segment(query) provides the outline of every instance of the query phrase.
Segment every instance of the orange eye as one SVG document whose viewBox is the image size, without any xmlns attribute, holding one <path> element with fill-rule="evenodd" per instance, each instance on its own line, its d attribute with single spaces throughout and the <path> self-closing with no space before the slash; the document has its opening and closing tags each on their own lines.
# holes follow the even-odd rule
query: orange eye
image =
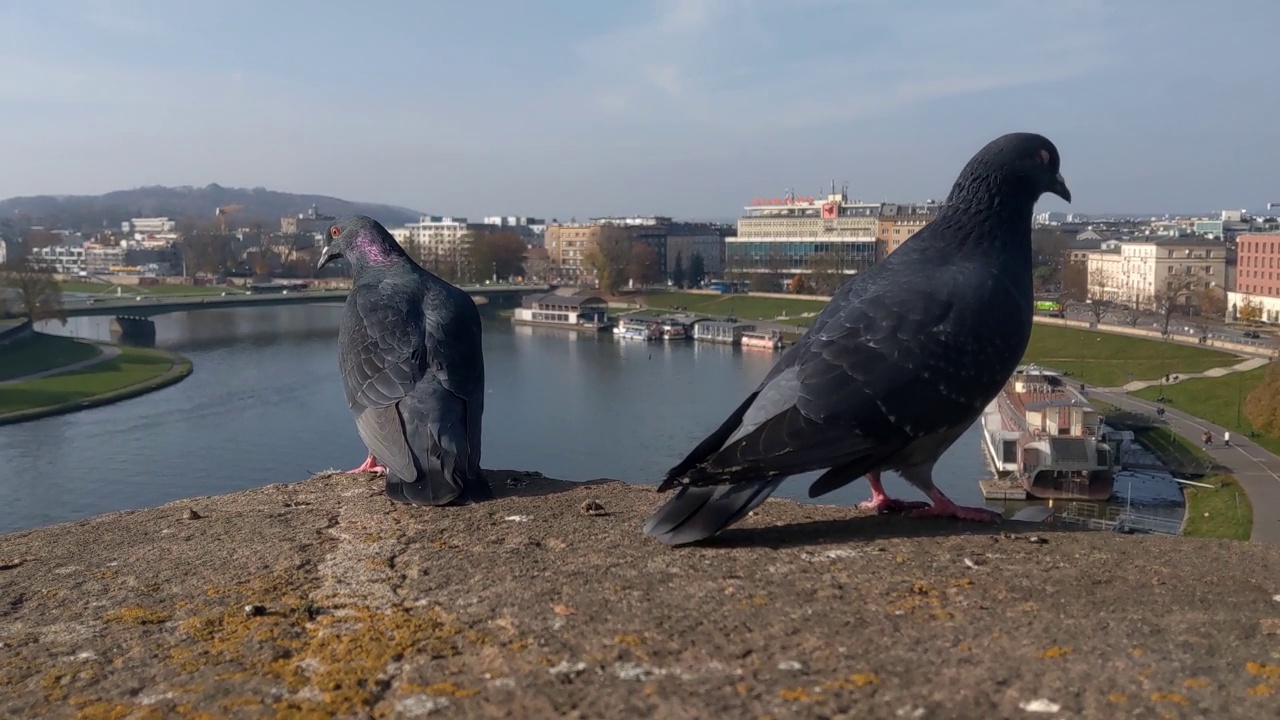
<svg viewBox="0 0 1280 720">
<path fill-rule="evenodd" d="M 333 238 L 337 238 L 341 233 L 340 229 L 336 226 L 332 226 L 330 230 L 330 234 Z"/>
</svg>

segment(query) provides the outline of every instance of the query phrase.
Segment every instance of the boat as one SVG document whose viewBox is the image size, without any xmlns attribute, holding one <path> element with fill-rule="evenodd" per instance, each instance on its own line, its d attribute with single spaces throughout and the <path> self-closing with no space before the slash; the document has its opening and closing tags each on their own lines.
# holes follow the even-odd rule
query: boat
<svg viewBox="0 0 1280 720">
<path fill-rule="evenodd" d="M 665 319 L 660 325 L 660 332 L 662 339 L 666 340 L 681 339 L 685 339 L 688 335 L 685 324 L 675 319 Z"/>
<path fill-rule="evenodd" d="M 781 347 L 781 332 L 774 330 L 762 331 L 755 330 L 751 331 L 741 332 L 740 343 L 741 347 L 749 347 L 771 349 L 777 349 Z"/>
<path fill-rule="evenodd" d="M 651 341 L 661 340 L 662 336 L 658 324 L 647 320 L 623 317 L 618 319 L 613 331 L 615 335 L 624 340 Z"/>
<path fill-rule="evenodd" d="M 1019 366 L 997 397 L 985 408 L 981 418 L 983 445 L 999 479 L 1020 484 L 1028 496 L 1035 498 L 1101 501 L 1112 496 L 1115 472 L 1114 450 L 1103 439 L 1101 417 L 1082 392 L 1068 384 L 1060 373 L 1033 365 Z"/>
</svg>

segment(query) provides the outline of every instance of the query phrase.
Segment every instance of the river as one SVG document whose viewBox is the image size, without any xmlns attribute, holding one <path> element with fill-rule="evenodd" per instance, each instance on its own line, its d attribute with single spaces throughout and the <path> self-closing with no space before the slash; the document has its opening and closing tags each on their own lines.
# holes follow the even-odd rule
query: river
<svg viewBox="0 0 1280 720">
<path fill-rule="evenodd" d="M 117 404 L 0 428 L 0 533 L 80 519 L 108 511 L 147 507 L 182 498 L 220 494 L 305 478 L 317 470 L 358 466 L 366 454 L 345 404 L 337 370 L 336 341 L 339 306 L 243 308 L 171 314 L 155 318 L 158 345 L 181 353 L 194 361 L 194 374 L 175 386 Z M 483 463 L 488 468 L 526 469 L 573 481 L 608 477 L 650 485 L 724 419 L 772 366 L 777 353 L 688 341 L 664 344 L 621 342 L 609 335 L 583 336 L 551 328 L 513 327 L 505 317 L 485 316 L 487 383 Z M 983 504 L 976 480 L 987 475 L 976 423 L 943 457 L 936 471 L 936 483 L 958 503 Z M 65 327 L 52 322 L 46 332 L 109 340 L 109 318 L 72 318 Z M 853 504 L 869 496 L 866 484 L 859 482 L 819 500 L 824 503 Z M 806 501 L 807 482 L 792 479 L 776 495 Z M 889 492 L 923 499 L 896 477 L 885 476 Z"/>
</svg>

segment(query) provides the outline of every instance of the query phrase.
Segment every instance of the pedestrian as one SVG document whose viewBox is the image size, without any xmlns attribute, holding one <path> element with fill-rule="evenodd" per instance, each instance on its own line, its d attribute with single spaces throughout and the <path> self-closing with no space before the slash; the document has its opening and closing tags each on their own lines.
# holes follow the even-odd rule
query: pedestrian
<svg viewBox="0 0 1280 720">
<path fill-rule="evenodd" d="M 1206 429 L 1203 434 L 1203 443 L 1204 447 L 1209 448 L 1212 444 L 1212 433 Z"/>
<path fill-rule="evenodd" d="M 1223 438 L 1225 447 L 1231 447 L 1231 435 L 1229 431 L 1224 431 Z"/>
</svg>

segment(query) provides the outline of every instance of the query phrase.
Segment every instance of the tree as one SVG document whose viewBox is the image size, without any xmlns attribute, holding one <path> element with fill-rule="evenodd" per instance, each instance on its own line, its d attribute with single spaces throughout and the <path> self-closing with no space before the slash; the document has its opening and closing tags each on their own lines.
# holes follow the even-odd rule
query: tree
<svg viewBox="0 0 1280 720">
<path fill-rule="evenodd" d="M 809 275 L 808 282 L 809 288 L 813 293 L 821 295 L 833 295 L 846 279 L 839 257 L 832 253 L 818 253 L 809 258 Z"/>
<path fill-rule="evenodd" d="M 594 272 L 600 287 L 610 294 L 616 293 L 624 282 L 632 259 L 632 236 L 626 229 L 614 226 L 607 226 L 602 228 L 596 243 L 588 249 L 584 259 L 585 266 Z"/>
<path fill-rule="evenodd" d="M 794 294 L 809 294 L 811 290 L 803 274 L 797 273 L 791 280 L 789 284 L 789 290 Z"/>
<path fill-rule="evenodd" d="M 238 263 L 234 237 L 230 236 L 209 234 L 197 234 L 184 238 L 179 244 L 180 254 L 184 261 L 187 275 L 203 274 L 216 275 L 231 270 Z"/>
<path fill-rule="evenodd" d="M 1246 296 L 1239 303 L 1237 309 L 1237 319 L 1243 322 L 1259 322 L 1262 318 L 1262 308 L 1260 304 L 1250 296 Z"/>
<path fill-rule="evenodd" d="M 1061 298 L 1065 300 L 1080 302 L 1085 300 L 1088 296 L 1088 270 L 1086 264 L 1079 262 L 1067 262 L 1058 274 Z"/>
<path fill-rule="evenodd" d="M 1144 308 L 1150 304 L 1150 300 L 1144 300 L 1140 294 L 1135 292 L 1130 306 L 1118 312 L 1120 320 L 1131 327 L 1136 327 L 1141 321 L 1144 315 Z"/>
<path fill-rule="evenodd" d="M 1244 414 L 1254 429 L 1272 437 L 1280 437 L 1280 363 L 1273 361 L 1269 365 L 1262 382 L 1250 392 L 1246 400 Z"/>
<path fill-rule="evenodd" d="M 1161 335 L 1168 337 L 1172 318 L 1178 309 L 1182 295 L 1175 290 L 1167 289 L 1161 289 L 1154 294 L 1152 301 L 1156 312 L 1160 320 Z"/>
<path fill-rule="evenodd" d="M 672 273 L 672 280 L 673 284 L 676 288 L 683 289 L 685 285 L 685 280 L 686 276 L 683 259 L 682 252 L 677 252 Z"/>
<path fill-rule="evenodd" d="M 661 276 L 658 254 L 654 248 L 645 242 L 634 242 L 631 249 L 631 257 L 627 270 L 628 276 L 636 285 L 645 285 L 657 281 Z"/>
<path fill-rule="evenodd" d="M 1225 293 L 1218 286 L 1210 286 L 1197 289 L 1191 292 L 1190 298 L 1197 310 L 1194 319 L 1194 325 L 1204 334 L 1212 327 L 1220 323 L 1225 316 L 1227 304 Z"/>
<path fill-rule="evenodd" d="M 65 324 L 67 316 L 62 300 L 61 290 L 51 269 L 32 262 L 29 258 L 21 256 L 6 263 L 0 270 L 0 286 L 16 290 L 21 307 L 21 313 L 33 321 L 56 319 Z"/>
<path fill-rule="evenodd" d="M 688 274 L 688 285 L 695 287 L 699 286 L 704 282 L 706 274 L 705 267 L 705 262 L 701 253 L 695 252 L 691 257 Z"/>
<path fill-rule="evenodd" d="M 473 241 L 473 248 L 477 244 L 483 247 L 482 253 L 491 269 L 479 268 L 485 272 L 477 272 L 476 280 L 483 281 L 495 277 L 500 280 L 524 274 L 524 256 L 528 248 L 527 243 L 517 234 L 511 230 L 494 233 L 478 233 Z"/>
</svg>

